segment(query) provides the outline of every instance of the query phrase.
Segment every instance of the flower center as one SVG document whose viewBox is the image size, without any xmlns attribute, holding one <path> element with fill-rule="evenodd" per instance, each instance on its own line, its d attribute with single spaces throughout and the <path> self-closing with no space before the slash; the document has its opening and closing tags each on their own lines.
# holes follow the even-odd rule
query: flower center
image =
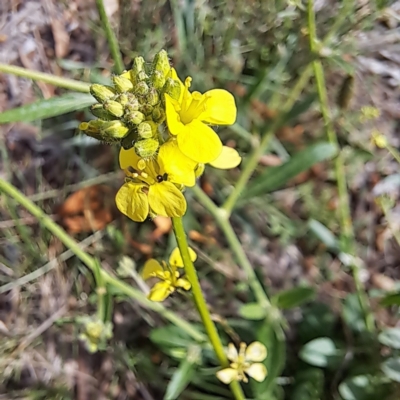
<svg viewBox="0 0 400 400">
<path fill-rule="evenodd" d="M 196 91 L 192 93 L 189 92 L 190 82 L 191 84 L 191 78 L 187 78 L 185 81 L 185 89 L 183 98 L 182 103 L 182 108 L 179 114 L 181 122 L 186 125 L 193 121 L 194 119 L 198 118 L 201 113 L 205 111 L 206 107 L 206 102 L 209 96 L 203 95 Z"/>
</svg>

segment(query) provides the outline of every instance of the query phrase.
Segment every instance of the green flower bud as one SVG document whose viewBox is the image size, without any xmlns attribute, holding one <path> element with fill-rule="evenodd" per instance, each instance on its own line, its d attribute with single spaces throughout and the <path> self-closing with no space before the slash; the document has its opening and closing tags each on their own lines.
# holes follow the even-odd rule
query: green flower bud
<svg viewBox="0 0 400 400">
<path fill-rule="evenodd" d="M 140 95 L 146 95 L 148 93 L 149 89 L 148 85 L 143 81 L 142 81 L 138 83 L 135 88 L 135 92 Z"/>
<path fill-rule="evenodd" d="M 133 84 L 130 80 L 118 75 L 117 76 L 113 76 L 112 80 L 113 80 L 115 87 L 117 90 L 117 91 L 121 93 L 129 91 L 133 89 Z"/>
<path fill-rule="evenodd" d="M 160 71 L 165 78 L 169 73 L 171 69 L 169 61 L 167 52 L 165 50 L 161 50 L 154 58 L 153 63 L 153 67 L 155 71 Z"/>
<path fill-rule="evenodd" d="M 90 110 L 93 115 L 101 119 L 106 120 L 111 120 L 115 119 L 115 116 L 111 114 L 107 111 L 104 108 L 102 104 L 97 103 L 93 105 L 92 105 Z"/>
<path fill-rule="evenodd" d="M 144 121 L 138 125 L 138 134 L 141 138 L 146 139 L 151 138 L 157 130 L 157 125 L 152 121 Z"/>
<path fill-rule="evenodd" d="M 160 99 L 157 91 L 155 88 L 151 88 L 146 96 L 146 101 L 149 105 L 153 106 L 157 104 L 158 103 Z"/>
<path fill-rule="evenodd" d="M 87 134 L 100 134 L 101 130 L 104 125 L 105 121 L 99 120 L 92 120 L 88 122 L 83 122 L 79 125 L 79 129 Z"/>
<path fill-rule="evenodd" d="M 125 115 L 125 120 L 130 123 L 138 125 L 139 124 L 145 119 L 145 115 L 139 111 L 133 111 L 126 114 Z"/>
<path fill-rule="evenodd" d="M 166 118 L 164 110 L 160 107 L 155 107 L 153 110 L 152 114 L 152 118 L 155 123 L 160 124 L 165 121 Z"/>
<path fill-rule="evenodd" d="M 165 83 L 165 78 L 162 72 L 155 70 L 151 76 L 151 80 L 152 86 L 156 89 L 162 89 Z"/>
<path fill-rule="evenodd" d="M 101 134 L 103 134 L 105 139 L 120 139 L 124 137 L 128 132 L 129 128 L 120 121 L 118 120 L 114 120 L 116 121 L 111 121 L 105 122 L 101 130 Z"/>
<path fill-rule="evenodd" d="M 147 104 L 142 104 L 140 107 L 140 111 L 147 116 L 147 115 L 151 115 L 153 110 L 153 107 L 151 105 Z"/>
<path fill-rule="evenodd" d="M 167 78 L 166 82 L 163 89 L 164 93 L 165 93 L 171 96 L 174 99 L 178 101 L 181 93 L 181 88 L 179 82 L 171 78 Z"/>
<path fill-rule="evenodd" d="M 109 100 L 104 103 L 104 109 L 113 115 L 117 117 L 121 117 L 124 113 L 124 108 L 122 104 L 116 101 L 110 100 Z"/>
<path fill-rule="evenodd" d="M 199 163 L 196 167 L 194 173 L 195 171 L 195 177 L 198 178 L 204 173 L 205 168 L 205 164 Z"/>
<path fill-rule="evenodd" d="M 90 86 L 90 92 L 91 94 L 97 101 L 101 103 L 114 97 L 116 93 L 114 89 L 111 87 L 98 84 L 94 84 Z"/>
<path fill-rule="evenodd" d="M 133 64 L 132 70 L 130 72 L 132 82 L 135 84 L 146 79 L 147 75 L 145 71 L 145 60 L 141 57 L 135 57 Z"/>
<path fill-rule="evenodd" d="M 129 112 L 138 111 L 140 107 L 140 105 L 138 99 L 135 97 L 130 100 L 129 101 L 125 106 L 125 110 Z"/>
<path fill-rule="evenodd" d="M 137 141 L 138 137 L 136 129 L 132 129 L 121 141 L 121 146 L 126 150 L 130 149 L 130 148 L 134 147 L 134 143 Z"/>
<path fill-rule="evenodd" d="M 156 153 L 159 147 L 159 143 L 157 140 L 149 138 L 150 139 L 145 139 L 137 141 L 134 146 L 135 151 L 138 156 L 145 159 L 153 157 Z"/>
<path fill-rule="evenodd" d="M 115 102 L 116 101 L 123 105 L 124 106 L 129 102 L 129 98 L 128 94 L 124 93 L 123 93 L 119 95 L 115 98 Z"/>
</svg>

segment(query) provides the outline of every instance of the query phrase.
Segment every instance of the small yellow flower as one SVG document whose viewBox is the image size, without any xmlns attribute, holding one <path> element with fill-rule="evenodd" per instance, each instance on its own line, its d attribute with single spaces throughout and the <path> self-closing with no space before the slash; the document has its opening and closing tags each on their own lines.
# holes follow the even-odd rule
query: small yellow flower
<svg viewBox="0 0 400 400">
<path fill-rule="evenodd" d="M 248 382 L 248 379 L 245 374 L 246 374 L 261 383 L 267 376 L 267 370 L 264 364 L 260 363 L 267 357 L 267 348 L 261 343 L 257 341 L 252 343 L 247 347 L 246 343 L 241 343 L 239 353 L 232 342 L 228 345 L 227 356 L 231 363 L 229 368 L 226 368 L 217 372 L 217 376 L 223 383 L 228 384 L 235 380 L 240 381 Z"/>
<path fill-rule="evenodd" d="M 160 264 L 157 260 L 153 259 L 148 260 L 145 265 L 142 274 L 143 279 L 146 280 L 156 276 L 160 281 L 153 286 L 148 296 L 149 299 L 156 302 L 160 302 L 164 300 L 177 289 L 181 288 L 188 291 L 191 287 L 190 281 L 182 277 L 180 273 L 177 269 L 184 266 L 182 258 L 179 249 L 175 248 L 169 259 L 169 263 L 163 262 Z M 197 257 L 196 253 L 191 248 L 189 250 L 192 261 L 195 261 Z"/>
<path fill-rule="evenodd" d="M 111 322 L 104 322 L 96 317 L 92 317 L 86 316 L 81 319 L 81 323 L 83 327 L 83 332 L 79 335 L 79 339 L 83 341 L 86 347 L 89 352 L 94 353 L 99 350 L 103 350 L 106 348 L 108 339 L 112 338 L 112 326 Z"/>
<path fill-rule="evenodd" d="M 174 69 L 171 69 L 173 79 L 180 82 L 181 87 L 179 99 L 177 100 L 165 93 L 166 115 L 167 123 L 170 133 L 177 137 L 178 146 L 185 155 L 200 163 L 208 163 L 217 159 L 222 150 L 222 144 L 218 136 L 208 125 L 230 125 L 234 123 L 236 119 L 236 108 L 234 97 L 228 91 L 220 89 L 214 89 L 202 94 L 196 91 L 191 93 L 189 90 L 192 78 L 187 77 L 184 84 L 178 78 Z"/>
<path fill-rule="evenodd" d="M 386 148 L 388 145 L 388 143 L 387 139 L 382 133 L 375 129 L 372 133 L 372 142 L 376 147 L 381 148 Z"/>
<path fill-rule="evenodd" d="M 137 155 L 134 149 L 125 150 L 121 148 L 120 155 L 120 165 L 127 175 L 127 179 L 116 195 L 116 203 L 119 210 L 133 220 L 139 222 L 145 221 L 149 214 L 170 217 L 178 217 L 184 215 L 186 211 L 186 201 L 181 191 L 176 185 L 195 186 L 195 162 L 182 154 L 174 140 L 170 140 L 160 147 L 156 160 L 144 160 Z"/>
</svg>

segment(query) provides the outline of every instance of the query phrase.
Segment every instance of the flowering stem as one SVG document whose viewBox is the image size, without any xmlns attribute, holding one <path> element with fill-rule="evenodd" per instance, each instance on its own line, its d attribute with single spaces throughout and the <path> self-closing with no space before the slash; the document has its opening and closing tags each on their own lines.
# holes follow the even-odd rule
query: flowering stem
<svg viewBox="0 0 400 400">
<path fill-rule="evenodd" d="M 334 162 L 338 190 L 339 200 L 340 220 L 344 247 L 343 251 L 354 255 L 355 249 L 355 240 L 346 180 L 344 160 L 343 159 L 343 153 L 339 151 L 339 153 Z M 339 142 L 333 124 L 330 112 L 326 87 L 324 73 L 321 61 L 317 58 L 312 63 L 314 71 L 316 85 L 319 98 L 320 108 L 329 142 L 339 148 Z M 370 309 L 369 302 L 359 275 L 359 267 L 352 264 L 351 268 L 358 298 L 364 317 L 366 327 L 370 332 L 374 332 L 374 319 Z M 314 55 L 318 55 L 318 43 L 317 39 L 314 6 L 314 0 L 308 0 L 308 25 L 310 49 Z"/>
<path fill-rule="evenodd" d="M 229 364 L 226 354 L 216 327 L 212 319 L 202 292 L 195 267 L 190 257 L 189 249 L 183 224 L 182 218 L 172 218 L 173 228 L 179 249 L 183 260 L 186 276 L 191 284 L 191 288 L 195 303 L 210 341 L 213 347 L 217 357 L 222 367 L 227 367 Z M 245 399 L 243 393 L 239 384 L 236 380 L 229 385 L 236 399 L 239 400 Z"/>
<path fill-rule="evenodd" d="M 115 34 L 112 28 L 108 17 L 105 9 L 103 0 L 96 0 L 96 4 L 99 14 L 107 39 L 110 49 L 111 54 L 115 64 L 115 69 L 118 74 L 121 74 L 125 68 L 124 69 L 124 64 L 122 58 L 118 42 Z"/>
<path fill-rule="evenodd" d="M 78 257 L 92 271 L 96 271 L 96 260 L 87 253 L 83 251 L 77 242 L 61 227 L 56 223 L 35 204 L 11 184 L 0 178 L 0 193 L 3 193 L 11 197 L 38 219 L 38 222 L 47 229 Z M 109 285 L 117 289 L 126 296 L 135 300 L 141 305 L 158 313 L 163 317 L 180 328 L 195 340 L 199 342 L 207 342 L 207 337 L 182 318 L 167 309 L 160 303 L 152 302 L 139 290 L 122 281 L 100 268 L 100 272 L 104 285 Z"/>
<path fill-rule="evenodd" d="M 14 75 L 28 78 L 48 83 L 55 86 L 64 88 L 79 92 L 89 93 L 90 84 L 80 81 L 59 77 L 54 75 L 36 71 L 32 71 L 21 67 L 0 63 L 0 72 L 8 73 Z"/>
</svg>

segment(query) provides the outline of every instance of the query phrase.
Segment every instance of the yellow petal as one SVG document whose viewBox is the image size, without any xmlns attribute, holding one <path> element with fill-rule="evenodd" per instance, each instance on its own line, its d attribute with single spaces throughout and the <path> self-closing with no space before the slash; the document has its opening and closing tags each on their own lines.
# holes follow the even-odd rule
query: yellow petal
<svg viewBox="0 0 400 400">
<path fill-rule="evenodd" d="M 139 156 L 137 156 L 137 155 L 133 148 L 126 150 L 122 147 L 120 150 L 119 156 L 119 160 L 120 168 L 124 170 L 128 168 L 129 167 L 133 167 L 134 169 L 138 169 L 137 166 L 139 160 L 141 160 Z"/>
<path fill-rule="evenodd" d="M 236 119 L 237 110 L 234 98 L 231 93 L 225 90 L 221 89 L 214 89 L 205 93 L 204 96 L 208 97 L 206 104 L 206 109 L 202 112 L 198 118 L 202 121 L 212 124 L 219 125 L 230 125 L 234 123 Z"/>
<path fill-rule="evenodd" d="M 171 266 L 183 268 L 184 266 L 183 260 L 180 251 L 178 247 L 176 247 L 172 252 L 169 259 L 169 263 Z M 197 255 L 193 249 L 189 247 L 189 252 L 192 263 L 193 262 L 197 259 Z"/>
<path fill-rule="evenodd" d="M 221 154 L 219 155 L 217 159 L 211 162 L 210 161 L 210 165 L 216 168 L 221 169 L 229 169 L 237 167 L 240 163 L 242 159 L 241 158 L 236 150 L 232 148 L 227 146 L 223 146 Z"/>
<path fill-rule="evenodd" d="M 160 147 L 158 157 L 158 162 L 160 166 L 160 174 L 167 173 L 168 177 L 168 181 L 190 187 L 195 185 L 195 181 L 196 179 L 194 171 L 197 165 L 197 163 L 185 155 L 180 151 L 176 140 L 172 140 L 170 139 Z"/>
<path fill-rule="evenodd" d="M 252 343 L 247 347 L 245 354 L 246 361 L 259 362 L 264 361 L 267 356 L 267 350 L 265 346 L 260 342 L 256 341 Z"/>
<path fill-rule="evenodd" d="M 216 373 L 217 378 L 221 381 L 226 384 L 230 384 L 232 381 L 237 380 L 238 376 L 239 375 L 237 370 L 232 368 L 227 368 L 222 370 L 221 370 Z"/>
<path fill-rule="evenodd" d="M 168 94 L 165 94 L 166 118 L 167 123 L 169 131 L 172 135 L 177 135 L 184 130 L 184 125 L 181 121 L 178 112 L 180 108 L 179 103 L 175 100 L 171 98 Z"/>
<path fill-rule="evenodd" d="M 176 281 L 176 287 L 180 287 L 184 289 L 185 290 L 190 290 L 191 286 L 190 282 L 187 279 L 181 278 Z"/>
<path fill-rule="evenodd" d="M 164 181 L 163 182 L 154 184 L 150 186 L 148 195 L 148 199 L 150 206 L 151 210 L 157 215 L 168 217 L 179 217 L 184 215 L 186 211 L 187 206 L 186 201 L 183 195 L 175 185 L 170 182 Z"/>
<path fill-rule="evenodd" d="M 184 126 L 184 129 L 178 134 L 177 139 L 179 149 L 187 156 L 193 160 L 200 163 L 208 163 L 215 160 L 220 154 L 222 150 L 222 144 L 217 134 L 208 126 L 196 119 Z"/>
<path fill-rule="evenodd" d="M 130 182 L 126 182 L 119 190 L 116 196 L 116 204 L 119 210 L 124 214 L 133 220 L 137 222 L 143 222 L 147 217 L 149 213 L 149 205 L 147 196 L 142 189 L 147 185 L 136 183 Z"/>
<path fill-rule="evenodd" d="M 149 294 L 148 293 L 148 298 L 152 301 L 159 302 L 164 301 L 170 294 L 174 292 L 174 288 L 170 283 L 166 282 L 159 282 L 153 286 Z"/>
<path fill-rule="evenodd" d="M 245 371 L 248 375 L 254 379 L 259 382 L 261 382 L 266 378 L 267 374 L 267 370 L 264 364 L 260 363 L 255 363 L 250 365 Z"/>
<path fill-rule="evenodd" d="M 141 274 L 143 279 L 146 280 L 150 278 L 151 277 L 155 276 L 156 272 L 163 272 L 163 268 L 162 267 L 158 261 L 154 259 L 149 259 L 151 260 L 146 261 L 143 270 Z"/>
<path fill-rule="evenodd" d="M 233 362 L 236 362 L 238 358 L 238 352 L 236 348 L 233 343 L 229 343 L 228 346 L 227 353 L 226 351 L 227 357 L 228 359 Z"/>
</svg>

